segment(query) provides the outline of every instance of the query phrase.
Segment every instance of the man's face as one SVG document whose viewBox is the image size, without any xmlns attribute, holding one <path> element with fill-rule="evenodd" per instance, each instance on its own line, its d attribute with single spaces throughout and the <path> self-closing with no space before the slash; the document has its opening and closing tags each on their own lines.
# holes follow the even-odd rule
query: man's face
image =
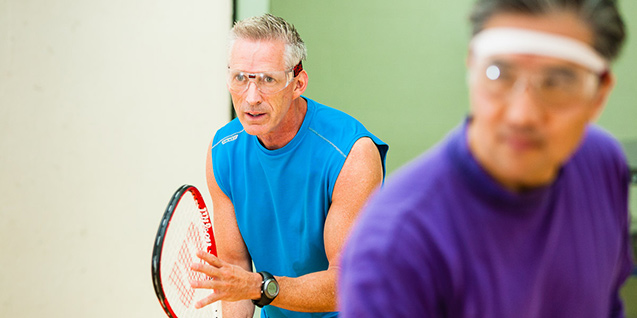
<svg viewBox="0 0 637 318">
<path fill-rule="evenodd" d="M 239 92 L 230 90 L 235 111 L 246 132 L 260 137 L 271 136 L 288 129 L 292 122 L 290 108 L 293 100 L 301 95 L 295 89 L 296 79 L 292 79 L 292 82 L 280 91 L 273 93 L 263 93 L 258 89 L 256 81 L 250 81 L 246 90 Z M 229 62 L 229 68 L 247 73 L 260 73 L 289 71 L 286 67 L 284 59 L 285 46 L 283 41 L 254 41 L 242 39 L 237 39 L 231 48 Z"/>
<path fill-rule="evenodd" d="M 578 147 L 588 123 L 594 119 L 602 108 L 612 83 L 610 76 L 603 77 L 576 63 L 553 57 L 529 54 L 502 54 L 478 60 L 469 57 L 468 64 L 470 73 L 469 82 L 472 119 L 469 125 L 468 139 L 471 150 L 478 160 L 493 177 L 507 188 L 516 191 L 549 183 L 553 180 L 563 164 Z M 591 45 L 593 37 L 589 27 L 567 12 L 553 15 L 534 16 L 515 14 L 497 14 L 488 21 L 484 28 L 511 27 L 543 32 L 568 37 Z"/>
</svg>

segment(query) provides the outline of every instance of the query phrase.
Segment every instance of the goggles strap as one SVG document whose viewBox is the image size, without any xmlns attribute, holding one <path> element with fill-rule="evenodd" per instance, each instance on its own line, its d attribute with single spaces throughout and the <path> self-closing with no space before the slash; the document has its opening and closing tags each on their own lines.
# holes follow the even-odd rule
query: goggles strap
<svg viewBox="0 0 637 318">
<path fill-rule="evenodd" d="M 293 69 L 294 73 L 294 77 L 298 76 L 298 75 L 303 69 L 302 61 L 300 61 Z"/>
</svg>

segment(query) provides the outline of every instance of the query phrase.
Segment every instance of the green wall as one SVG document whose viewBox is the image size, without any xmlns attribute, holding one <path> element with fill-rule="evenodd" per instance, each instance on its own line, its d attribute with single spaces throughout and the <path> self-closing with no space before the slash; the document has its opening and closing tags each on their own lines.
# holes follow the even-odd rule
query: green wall
<svg viewBox="0 0 637 318">
<path fill-rule="evenodd" d="M 310 80 L 306 96 L 333 107 L 343 110 L 357 118 L 379 137 L 391 145 L 387 163 L 389 172 L 413 158 L 436 142 L 450 129 L 455 126 L 466 112 L 467 103 L 464 72 L 465 44 L 468 38 L 468 30 L 464 23 L 469 0 L 442 4 L 438 1 L 404 1 L 392 2 L 375 0 L 359 1 L 309 1 L 271 0 L 271 13 L 281 16 L 295 24 L 308 47 L 308 59 L 305 64 Z M 432 30 L 446 30 L 439 33 Z"/>
<path fill-rule="evenodd" d="M 347 1 L 270 0 L 270 12 L 294 23 L 308 47 L 308 59 L 305 65 L 311 79 L 306 96 L 351 114 L 363 122 L 371 131 L 391 145 L 387 165 L 390 173 L 434 144 L 462 120 L 468 109 L 464 62 L 470 32 L 467 17 L 473 0 L 435 1 L 407 0 L 389 2 L 384 0 Z M 630 38 L 615 68 L 618 84 L 599 122 L 621 140 L 637 139 L 637 38 Z M 621 4 L 630 35 L 637 35 L 637 0 L 622 0 Z"/>
<path fill-rule="evenodd" d="M 270 6 L 270 0 L 234 0 L 234 9 L 236 10 L 234 13 L 234 18 L 237 20 L 241 20 L 252 16 L 256 16 L 264 14 L 269 12 Z"/>
</svg>

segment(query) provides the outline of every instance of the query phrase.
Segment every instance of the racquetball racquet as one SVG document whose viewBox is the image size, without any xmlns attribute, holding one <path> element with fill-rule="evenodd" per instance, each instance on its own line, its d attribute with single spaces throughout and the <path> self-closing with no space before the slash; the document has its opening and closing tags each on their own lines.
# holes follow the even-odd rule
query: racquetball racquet
<svg viewBox="0 0 637 318">
<path fill-rule="evenodd" d="M 211 216 L 200 193 L 196 187 L 189 185 L 183 185 L 175 193 L 171 199 L 162 218 L 156 237 L 152 258 L 152 276 L 155 292 L 166 314 L 172 318 L 221 317 L 220 302 L 214 303 L 200 309 L 195 309 L 194 304 L 199 300 L 209 295 L 212 291 L 204 289 L 193 289 L 190 285 L 190 280 L 204 280 L 209 278 L 203 274 L 191 270 L 190 265 L 195 262 L 203 262 L 194 254 L 199 250 L 205 250 L 209 253 L 217 255 Z"/>
</svg>

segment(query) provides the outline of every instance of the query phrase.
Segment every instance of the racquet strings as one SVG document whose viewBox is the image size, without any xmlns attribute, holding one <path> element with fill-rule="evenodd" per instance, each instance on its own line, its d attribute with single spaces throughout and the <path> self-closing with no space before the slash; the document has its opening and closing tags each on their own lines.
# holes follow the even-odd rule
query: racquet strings
<svg viewBox="0 0 637 318">
<path fill-rule="evenodd" d="M 203 280 L 208 279 L 206 275 L 194 271 L 189 268 L 195 262 L 204 263 L 194 254 L 198 251 L 206 250 L 205 231 L 196 199 L 190 191 L 186 191 L 176 206 L 166 231 L 162 249 L 160 272 L 163 290 L 168 303 L 178 317 L 216 317 L 217 305 L 210 305 L 200 309 L 194 309 L 194 303 L 210 294 L 213 290 L 203 289 L 193 289 L 190 285 L 190 280 Z"/>
</svg>

